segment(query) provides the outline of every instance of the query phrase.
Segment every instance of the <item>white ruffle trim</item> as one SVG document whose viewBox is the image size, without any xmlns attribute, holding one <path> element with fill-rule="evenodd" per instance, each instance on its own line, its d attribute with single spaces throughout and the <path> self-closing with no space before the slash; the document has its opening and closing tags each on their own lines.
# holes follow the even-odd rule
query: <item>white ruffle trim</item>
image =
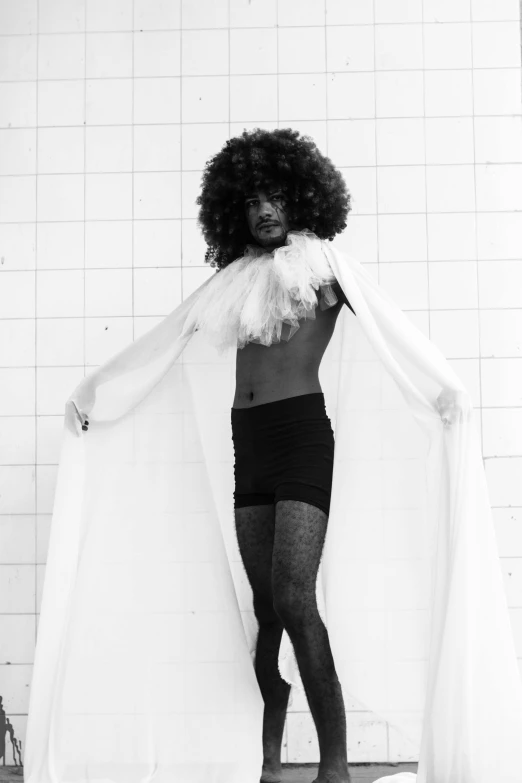
<svg viewBox="0 0 522 783">
<path fill-rule="evenodd" d="M 299 318 L 315 319 L 315 309 L 317 305 L 317 289 L 321 289 L 322 295 L 319 305 L 323 311 L 339 301 L 331 286 L 336 278 L 321 245 L 322 241 L 308 229 L 288 232 L 286 244 L 269 253 L 257 245 L 248 245 L 244 255 L 216 273 L 210 284 L 204 289 L 187 316 L 184 331 L 193 327 L 204 332 L 209 341 L 221 352 L 231 347 L 243 348 L 249 341 L 267 346 L 291 338 L 299 328 Z M 283 323 L 291 326 L 288 335 L 282 337 Z"/>
</svg>

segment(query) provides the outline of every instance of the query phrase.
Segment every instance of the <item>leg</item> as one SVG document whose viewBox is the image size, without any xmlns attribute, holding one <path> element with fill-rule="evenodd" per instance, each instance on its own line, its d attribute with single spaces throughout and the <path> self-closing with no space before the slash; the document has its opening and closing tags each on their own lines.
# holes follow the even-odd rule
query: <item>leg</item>
<svg viewBox="0 0 522 783">
<path fill-rule="evenodd" d="M 264 759 L 261 779 L 262 783 L 278 783 L 282 778 L 281 755 L 281 747 L 290 690 L 290 686 L 280 677 L 277 663 L 280 644 L 283 631 L 283 624 L 274 609 L 271 580 L 275 517 L 274 504 L 242 507 L 235 509 L 236 532 L 241 556 L 252 588 L 255 614 L 259 624 L 259 632 L 256 649 L 255 668 L 257 678 L 264 701 L 263 734 L 262 738 Z"/>
<path fill-rule="evenodd" d="M 350 783 L 346 745 L 346 717 L 341 687 L 336 672 L 326 629 L 318 611 L 316 599 L 316 580 L 327 528 L 328 516 L 320 508 L 301 501 L 281 500 L 276 503 L 275 530 L 272 583 L 274 595 L 274 606 L 292 641 L 303 684 L 317 731 L 320 750 L 320 761 L 317 783 Z"/>
</svg>

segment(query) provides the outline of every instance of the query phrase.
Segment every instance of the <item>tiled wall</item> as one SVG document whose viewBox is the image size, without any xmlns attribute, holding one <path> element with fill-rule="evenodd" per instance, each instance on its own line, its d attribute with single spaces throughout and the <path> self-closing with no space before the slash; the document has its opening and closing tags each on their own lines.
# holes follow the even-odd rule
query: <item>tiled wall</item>
<svg viewBox="0 0 522 783">
<path fill-rule="evenodd" d="M 442 350 L 468 387 L 480 414 L 483 452 L 517 650 L 522 661 L 522 171 L 520 13 L 517 0 L 122 0 L 0 0 L 0 696 L 17 738 L 23 740 L 65 400 L 85 373 L 159 321 L 211 273 L 203 262 L 205 247 L 195 222 L 201 173 L 206 160 L 243 127 L 292 127 L 311 135 L 342 171 L 354 199 L 347 229 L 337 244 L 368 265 L 395 300 Z M 386 726 L 352 711 L 348 712 L 350 762 L 410 759 L 410 751 Z M 284 753 L 288 761 L 317 761 L 318 748 L 307 704 L 295 698 L 287 722 Z M 9 738 L 6 763 L 14 764 Z"/>
</svg>

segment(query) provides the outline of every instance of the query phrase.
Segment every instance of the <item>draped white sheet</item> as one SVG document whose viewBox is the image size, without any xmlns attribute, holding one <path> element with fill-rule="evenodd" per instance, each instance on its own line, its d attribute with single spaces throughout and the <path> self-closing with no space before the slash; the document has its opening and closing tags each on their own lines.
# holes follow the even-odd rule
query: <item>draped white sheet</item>
<svg viewBox="0 0 522 783">
<path fill-rule="evenodd" d="M 261 767 L 262 701 L 252 663 L 258 626 L 245 605 L 244 583 L 239 580 L 233 519 L 233 451 L 230 416 L 235 380 L 235 349 L 219 356 L 200 333 L 182 329 L 192 305 L 213 276 L 158 325 L 86 377 L 67 401 L 30 702 L 25 759 L 25 783 L 113 782 L 204 783 L 258 783 Z M 438 349 L 415 327 L 356 260 L 323 241 L 328 259 L 357 316 L 344 307 L 320 368 L 320 380 L 335 435 L 334 473 L 328 531 L 316 589 L 348 710 L 367 710 L 412 741 L 419 752 L 419 773 L 380 778 L 395 783 L 519 783 L 522 728 L 522 690 L 500 567 L 473 409 L 468 394 Z M 281 644 L 280 669 L 289 682 L 300 682 L 287 634 Z M 89 416 L 89 432 L 82 432 L 75 407 Z M 441 423 L 445 410 L 452 419 L 451 427 Z"/>
</svg>

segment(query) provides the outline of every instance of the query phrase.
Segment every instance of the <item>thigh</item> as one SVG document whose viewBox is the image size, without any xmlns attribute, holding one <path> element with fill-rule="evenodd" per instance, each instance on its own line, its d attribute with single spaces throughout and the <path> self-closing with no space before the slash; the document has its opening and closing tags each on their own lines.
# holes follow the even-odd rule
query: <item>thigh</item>
<svg viewBox="0 0 522 783">
<path fill-rule="evenodd" d="M 327 530 L 328 516 L 323 510 L 305 502 L 293 500 L 281 500 L 276 503 L 272 574 L 272 586 L 275 604 L 291 606 L 305 601 L 315 606 L 316 582 Z"/>
<path fill-rule="evenodd" d="M 259 620 L 261 611 L 269 612 L 273 610 L 273 598 L 271 577 L 275 522 L 275 509 L 273 504 L 248 506 L 235 509 L 235 525 L 238 544 L 241 556 L 254 597 L 254 609 Z"/>
</svg>

